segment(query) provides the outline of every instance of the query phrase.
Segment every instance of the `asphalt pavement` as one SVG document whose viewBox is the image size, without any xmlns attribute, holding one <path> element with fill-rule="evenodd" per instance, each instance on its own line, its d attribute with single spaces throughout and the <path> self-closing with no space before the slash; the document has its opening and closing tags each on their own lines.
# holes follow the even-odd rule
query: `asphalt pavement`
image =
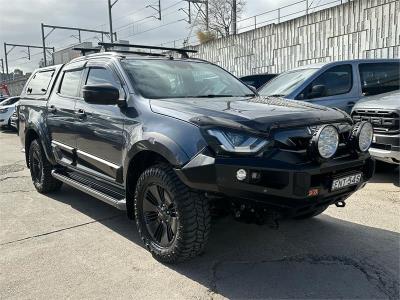
<svg viewBox="0 0 400 300">
<path fill-rule="evenodd" d="M 127 219 L 124 213 L 100 201 L 64 185 L 60 192 L 48 195 L 42 195 L 36 192 L 25 164 L 18 137 L 14 132 L 0 130 L 0 299 L 121 299 L 223 299 L 287 298 L 338 299 L 399 299 L 400 265 L 400 194 L 398 170 L 388 165 L 380 166 L 376 175 L 367 186 L 349 199 L 345 208 L 330 207 L 324 214 L 313 219 L 301 221 L 288 220 L 281 223 L 277 231 L 266 226 L 250 225 L 237 222 L 229 217 L 213 220 L 211 236 L 206 251 L 201 257 L 176 265 L 164 265 L 154 260 L 144 248 L 137 234 L 134 222 Z"/>
</svg>

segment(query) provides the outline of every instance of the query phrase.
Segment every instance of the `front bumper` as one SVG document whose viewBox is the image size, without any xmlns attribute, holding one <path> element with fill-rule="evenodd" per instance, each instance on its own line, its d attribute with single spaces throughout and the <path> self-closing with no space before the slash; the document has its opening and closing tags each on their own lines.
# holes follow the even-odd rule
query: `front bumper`
<svg viewBox="0 0 400 300">
<path fill-rule="evenodd" d="M 394 135 L 386 135 L 374 134 L 374 138 L 373 143 L 369 151 L 372 156 L 379 160 L 384 161 L 389 163 L 400 164 L 400 134 Z"/>
<path fill-rule="evenodd" d="M 302 163 L 296 160 L 296 154 L 286 153 L 279 153 L 272 158 L 215 158 L 205 153 L 200 153 L 182 168 L 176 171 L 181 180 L 191 188 L 223 195 L 232 199 L 239 199 L 263 205 L 299 210 L 317 205 L 328 205 L 343 200 L 360 188 L 372 177 L 375 167 L 374 161 L 369 154 L 362 154 L 355 158 L 346 157 L 334 159 L 320 164 L 313 162 Z M 363 175 L 359 184 L 334 191 L 330 190 L 333 179 L 361 172 Z M 235 176 L 238 169 L 246 169 L 249 179 L 240 182 Z M 318 195 L 308 196 L 311 189 L 318 189 Z M 253 179 L 253 173 L 257 174 Z"/>
</svg>

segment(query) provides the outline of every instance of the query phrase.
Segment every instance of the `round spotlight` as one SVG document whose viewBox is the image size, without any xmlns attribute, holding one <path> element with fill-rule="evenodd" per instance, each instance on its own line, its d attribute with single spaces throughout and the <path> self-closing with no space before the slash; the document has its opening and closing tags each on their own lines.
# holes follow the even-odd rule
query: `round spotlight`
<svg viewBox="0 0 400 300">
<path fill-rule="evenodd" d="M 363 152 L 367 152 L 370 147 L 372 143 L 373 137 L 373 128 L 372 124 L 366 121 L 365 121 L 357 123 L 353 128 L 352 137 L 352 138 L 355 142 L 355 145 L 358 151 Z"/>
<path fill-rule="evenodd" d="M 320 157 L 324 159 L 330 158 L 336 153 L 339 143 L 339 135 L 337 129 L 332 125 L 322 125 L 314 135 L 312 139 L 312 148 L 314 148 L 314 152 L 317 152 Z"/>
<path fill-rule="evenodd" d="M 240 181 L 242 181 L 246 179 L 247 175 L 247 174 L 246 170 L 242 169 L 238 169 L 240 170 L 237 170 L 236 174 L 236 178 Z"/>
</svg>

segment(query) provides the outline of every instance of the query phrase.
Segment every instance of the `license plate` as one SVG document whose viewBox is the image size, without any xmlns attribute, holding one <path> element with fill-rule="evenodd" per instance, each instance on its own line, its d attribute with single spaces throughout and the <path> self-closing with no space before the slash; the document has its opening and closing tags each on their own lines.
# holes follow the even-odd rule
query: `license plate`
<svg viewBox="0 0 400 300">
<path fill-rule="evenodd" d="M 342 178 L 334 179 L 332 183 L 331 191 L 333 191 L 344 188 L 349 186 L 356 185 L 359 183 L 360 183 L 362 177 L 362 173 L 357 173 L 359 174 L 355 174 L 343 177 Z"/>
</svg>

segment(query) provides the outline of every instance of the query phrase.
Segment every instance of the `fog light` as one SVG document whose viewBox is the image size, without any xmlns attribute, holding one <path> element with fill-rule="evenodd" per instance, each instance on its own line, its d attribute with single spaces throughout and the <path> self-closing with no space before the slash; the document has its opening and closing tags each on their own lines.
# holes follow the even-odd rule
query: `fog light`
<svg viewBox="0 0 400 300">
<path fill-rule="evenodd" d="M 238 169 L 240 170 L 237 170 L 236 177 L 239 181 L 242 181 L 246 179 L 247 175 L 247 174 L 246 170 L 242 169 Z"/>
</svg>

